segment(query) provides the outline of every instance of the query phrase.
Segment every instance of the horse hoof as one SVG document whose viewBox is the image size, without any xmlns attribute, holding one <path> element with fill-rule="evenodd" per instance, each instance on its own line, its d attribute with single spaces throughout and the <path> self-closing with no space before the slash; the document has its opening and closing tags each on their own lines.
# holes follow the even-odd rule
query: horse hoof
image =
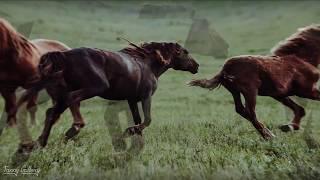
<svg viewBox="0 0 320 180">
<path fill-rule="evenodd" d="M 33 151 L 39 148 L 39 146 L 38 142 L 34 141 L 33 142 L 25 144 L 19 144 L 19 146 L 17 152 L 18 154 L 22 154 L 27 155 L 31 153 Z"/>
<path fill-rule="evenodd" d="M 135 130 L 134 127 L 130 127 L 126 129 L 123 134 L 123 138 L 126 138 L 134 135 L 135 134 Z"/>
<path fill-rule="evenodd" d="M 37 139 L 36 143 L 38 147 L 39 148 L 43 148 L 47 145 L 47 141 L 46 143 L 42 138 L 38 138 L 38 141 Z"/>
<path fill-rule="evenodd" d="M 264 128 L 263 133 L 263 138 L 267 140 L 271 140 L 272 138 L 276 137 L 268 128 Z"/>
<path fill-rule="evenodd" d="M 14 121 L 9 121 L 7 124 L 7 125 L 9 128 L 13 128 L 17 126 L 17 123 Z"/>
<path fill-rule="evenodd" d="M 125 143 L 124 139 L 120 138 L 113 138 L 112 140 L 112 144 L 115 151 L 118 152 L 126 150 L 127 146 L 126 141 Z"/>
<path fill-rule="evenodd" d="M 283 125 L 279 126 L 279 129 L 284 132 L 291 132 L 289 131 L 299 130 L 299 127 L 292 124 L 285 124 L 287 125 Z"/>
<path fill-rule="evenodd" d="M 72 127 L 67 131 L 65 135 L 65 139 L 68 140 L 72 138 L 78 134 L 80 132 L 80 128 L 74 127 L 75 126 Z"/>
<path fill-rule="evenodd" d="M 123 135 L 124 138 L 126 138 L 134 135 L 137 134 L 142 136 L 142 130 L 140 126 L 138 125 L 134 126 L 133 126 L 126 129 Z"/>
</svg>

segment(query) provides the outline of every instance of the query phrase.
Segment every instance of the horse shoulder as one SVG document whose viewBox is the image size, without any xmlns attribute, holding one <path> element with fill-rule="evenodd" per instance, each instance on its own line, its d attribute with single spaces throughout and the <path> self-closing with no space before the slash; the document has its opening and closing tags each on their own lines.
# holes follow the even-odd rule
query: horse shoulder
<svg viewBox="0 0 320 180">
<path fill-rule="evenodd" d="M 121 72 L 128 75 L 133 75 L 137 76 L 138 74 L 140 77 L 140 69 L 139 64 L 135 59 L 128 55 L 124 53 L 116 52 L 111 52 L 108 51 L 104 52 L 108 60 L 111 61 L 110 64 L 115 64 L 113 65 L 118 66 L 119 70 L 121 69 Z"/>
<path fill-rule="evenodd" d="M 156 90 L 158 85 L 158 80 L 154 73 L 152 71 L 149 66 L 141 62 L 140 66 L 141 68 L 141 76 L 140 85 L 139 85 L 143 92 L 144 91 L 146 96 L 152 96 Z"/>
</svg>

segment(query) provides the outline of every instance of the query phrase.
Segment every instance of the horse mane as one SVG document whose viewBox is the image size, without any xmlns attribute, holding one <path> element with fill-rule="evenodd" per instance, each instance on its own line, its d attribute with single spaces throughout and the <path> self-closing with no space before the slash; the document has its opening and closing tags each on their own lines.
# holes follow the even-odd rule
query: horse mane
<svg viewBox="0 0 320 180">
<path fill-rule="evenodd" d="M 19 53 L 24 52 L 26 52 L 30 54 L 32 53 L 32 47 L 34 47 L 33 44 L 28 41 L 25 37 L 15 30 L 15 29 L 9 22 L 2 18 L 0 18 L 0 55 L 9 55 L 6 53 L 16 53 L 13 55 L 19 56 Z"/>
<path fill-rule="evenodd" d="M 312 25 L 301 28 L 299 28 L 297 32 L 293 34 L 289 37 L 283 41 L 279 42 L 271 51 L 272 54 L 279 56 L 294 55 L 302 59 L 303 59 L 313 65 L 316 66 L 320 63 L 320 24 L 312 24 Z"/>
<path fill-rule="evenodd" d="M 163 56 L 167 58 L 172 55 L 176 49 L 180 47 L 181 48 L 177 43 L 157 42 L 147 42 L 143 43 L 140 45 L 136 45 L 129 41 L 128 40 L 130 47 L 127 47 L 119 51 L 125 53 L 133 57 L 140 59 L 150 59 L 157 58 L 157 50 L 161 52 Z"/>
</svg>

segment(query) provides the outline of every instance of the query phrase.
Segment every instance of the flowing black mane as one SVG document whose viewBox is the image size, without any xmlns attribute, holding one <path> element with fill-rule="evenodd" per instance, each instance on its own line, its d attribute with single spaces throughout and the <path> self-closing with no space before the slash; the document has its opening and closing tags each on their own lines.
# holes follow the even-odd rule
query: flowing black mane
<svg viewBox="0 0 320 180">
<path fill-rule="evenodd" d="M 144 43 L 138 46 L 130 42 L 129 42 L 130 47 L 127 47 L 119 51 L 125 53 L 133 57 L 141 59 L 151 59 L 157 57 L 157 51 L 160 51 L 163 56 L 166 57 L 174 55 L 176 52 L 182 48 L 179 44 L 175 43 L 158 42 L 154 42 Z"/>
</svg>

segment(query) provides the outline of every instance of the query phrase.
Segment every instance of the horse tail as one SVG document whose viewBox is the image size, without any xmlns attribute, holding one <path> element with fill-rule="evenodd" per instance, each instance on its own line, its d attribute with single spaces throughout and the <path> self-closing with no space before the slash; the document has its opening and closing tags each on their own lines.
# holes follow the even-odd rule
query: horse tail
<svg viewBox="0 0 320 180">
<path fill-rule="evenodd" d="M 220 72 L 212 78 L 210 79 L 203 79 L 193 80 L 188 83 L 191 86 L 197 86 L 211 90 L 215 89 L 216 88 L 221 85 L 223 78 L 224 77 L 222 72 Z"/>
<path fill-rule="evenodd" d="M 56 51 L 58 52 L 50 52 L 46 54 L 45 54 L 40 58 L 40 62 L 38 66 L 39 73 L 37 78 L 27 86 L 31 86 L 26 91 L 21 97 L 18 102 L 17 105 L 18 108 L 27 101 L 34 96 L 40 91 L 45 88 L 46 88 L 47 84 L 53 82 L 60 82 L 64 83 L 63 74 L 65 67 L 65 55 L 62 53 L 64 52 L 60 52 Z"/>
</svg>

